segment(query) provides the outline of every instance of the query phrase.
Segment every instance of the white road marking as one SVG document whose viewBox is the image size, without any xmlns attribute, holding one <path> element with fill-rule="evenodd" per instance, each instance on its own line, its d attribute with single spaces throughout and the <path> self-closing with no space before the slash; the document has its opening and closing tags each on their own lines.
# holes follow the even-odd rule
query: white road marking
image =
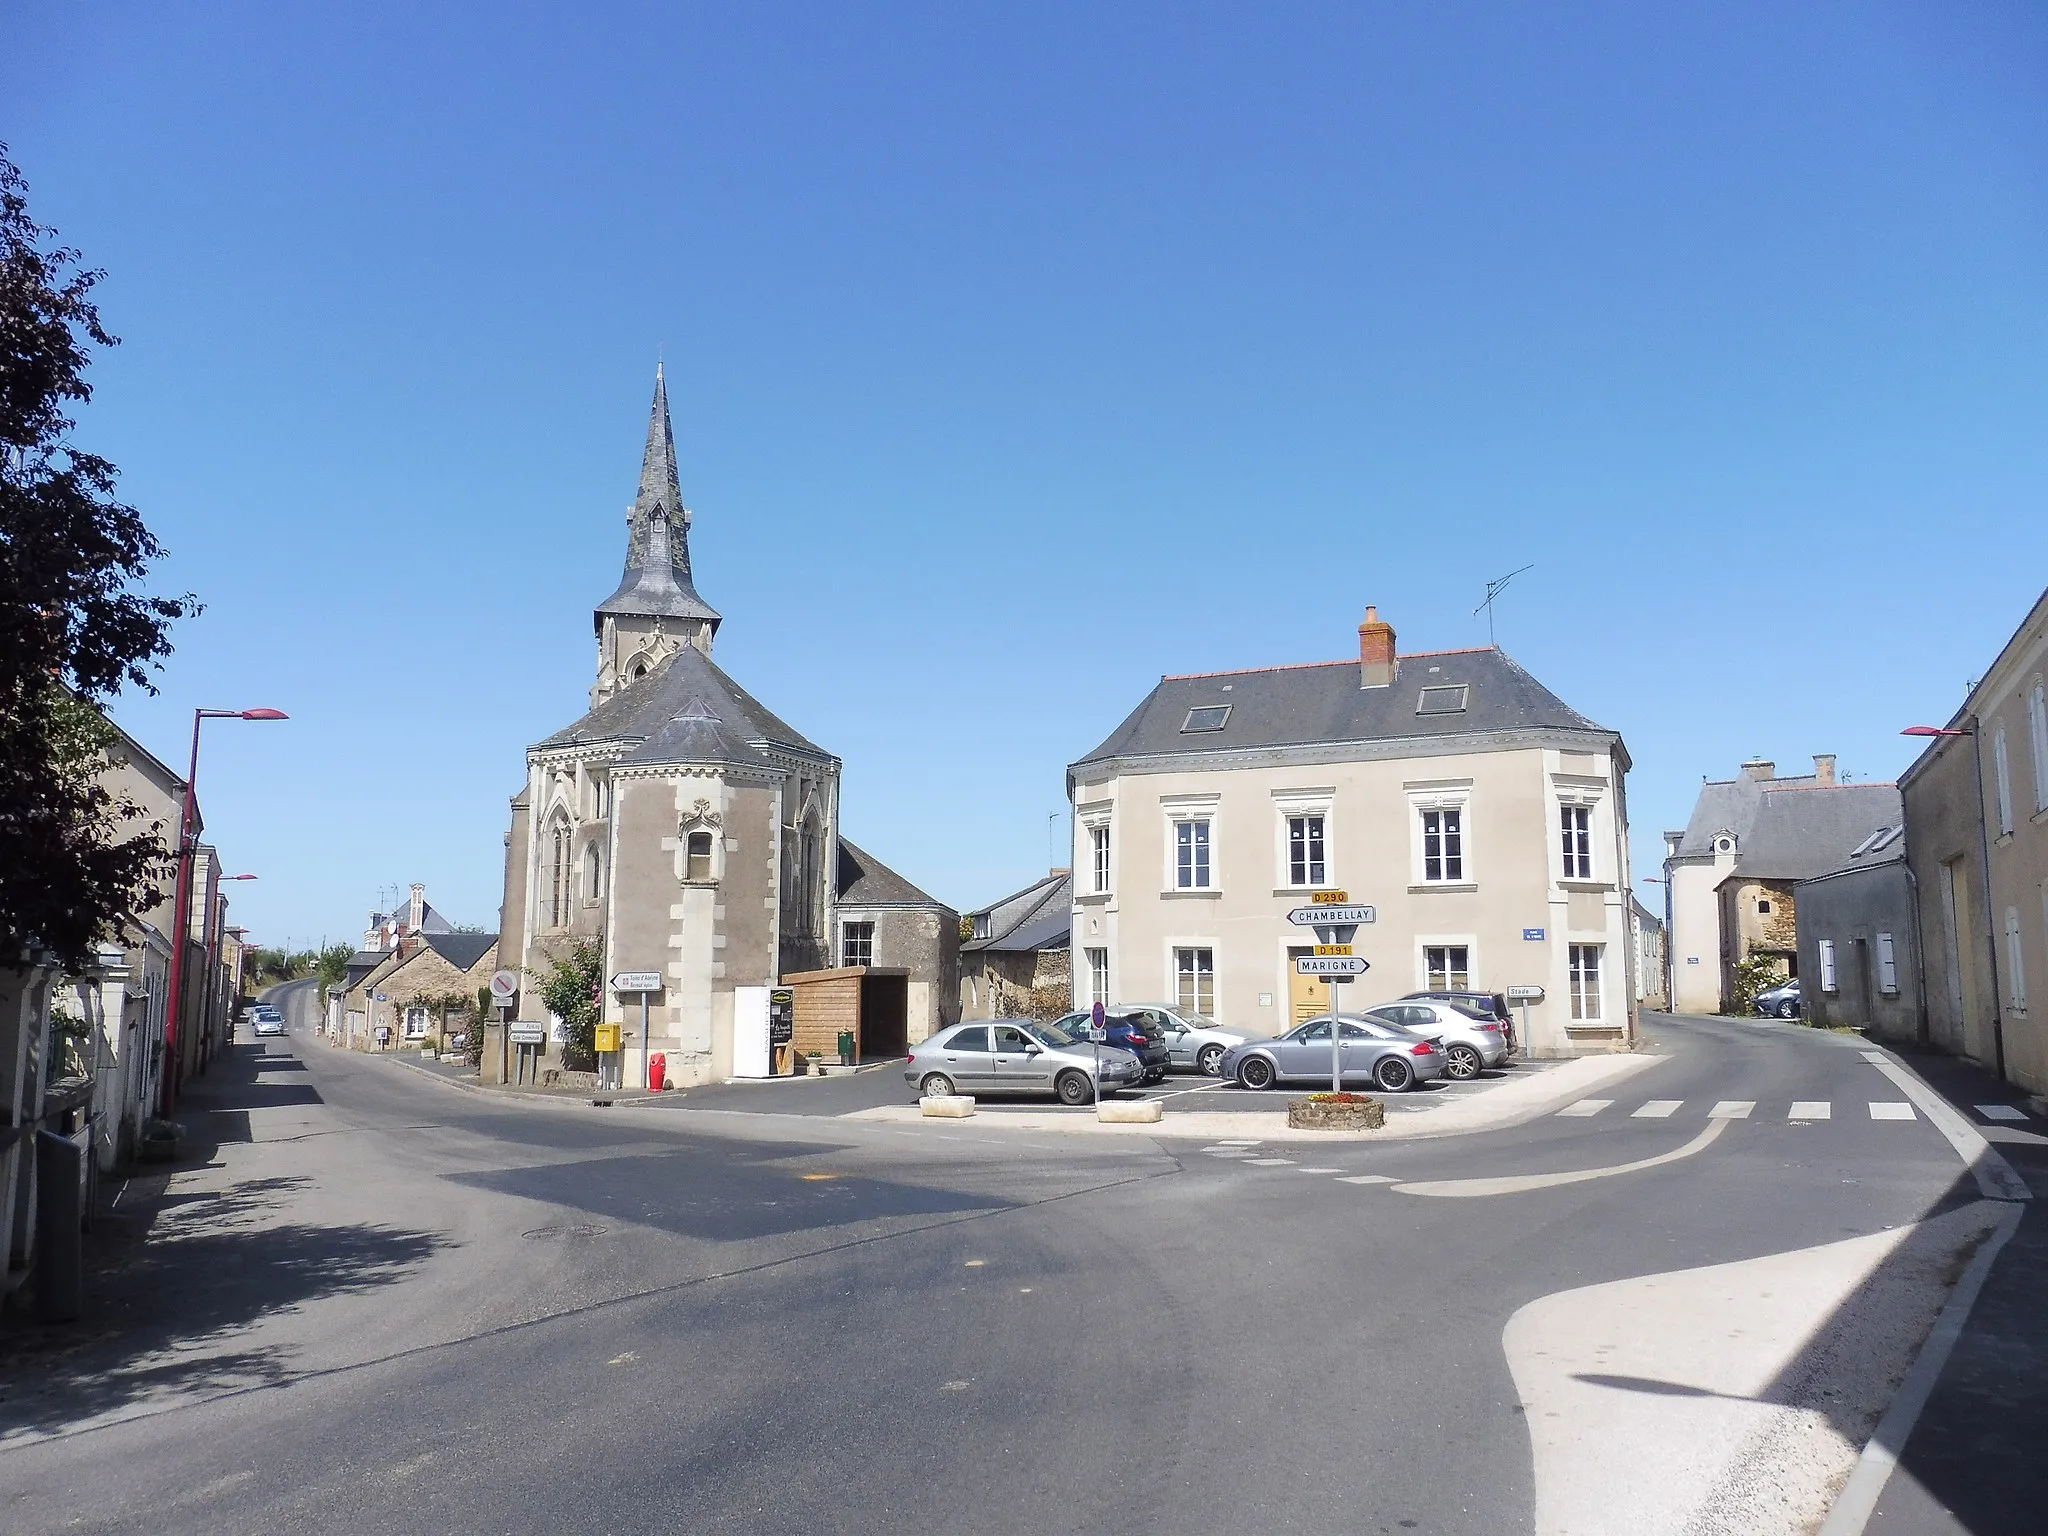
<svg viewBox="0 0 2048 1536">
<path fill-rule="evenodd" d="M 1590 1117 L 1611 1106 L 1613 1100 L 1601 1099 L 1587 1099 L 1575 1102 L 1557 1111 L 1558 1117 Z"/>
<path fill-rule="evenodd" d="M 1237 1147 L 1242 1148 L 1260 1145 L 1259 1139 L 1220 1139 L 1214 1144 L 1218 1146 Z"/>
<path fill-rule="evenodd" d="M 1912 1072 L 1879 1051 L 1863 1051 L 1864 1059 L 1874 1065 L 1904 1092 L 1946 1138 L 1976 1179 L 1981 1193 L 1990 1199 L 2031 1200 L 2031 1188 L 2002 1156 L 1995 1151 L 1975 1127 Z"/>
<path fill-rule="evenodd" d="M 1390 1184 L 1396 1182 L 1392 1177 L 1380 1175 L 1359 1175 L 1339 1178 L 1335 1181 L 1356 1185 L 1367 1185 Z"/>
<path fill-rule="evenodd" d="M 2026 1120 L 2025 1113 L 2013 1106 L 2002 1104 L 1982 1104 L 1974 1106 L 1979 1115 L 1988 1120 L 2013 1122 Z"/>
<path fill-rule="evenodd" d="M 1831 1103 L 1827 1101 L 1793 1101 L 1787 1118 L 1794 1121 L 1811 1120 L 1826 1120 L 1831 1118 Z"/>
<path fill-rule="evenodd" d="M 1298 1167 L 1297 1171 L 1307 1174 L 1313 1174 L 1324 1175 L 1341 1173 L 1343 1169 L 1335 1167 Z"/>
<path fill-rule="evenodd" d="M 1670 1117 L 1682 1104 L 1683 1100 L 1652 1100 L 1646 1102 L 1633 1113 L 1632 1118 L 1645 1118 L 1660 1119 Z"/>
<path fill-rule="evenodd" d="M 1610 1167 L 1546 1174 L 1396 1184 L 1395 1192 L 1448 1197 L 1479 1197 L 1525 1192 L 1577 1183 L 1648 1169 L 1695 1155 L 1716 1140 L 1729 1124 L 1727 1120 L 1714 1120 L 1694 1139 L 1678 1149 L 1652 1157 Z"/>
<path fill-rule="evenodd" d="M 1246 1166 L 1294 1166 L 1294 1160 L 1281 1158 L 1254 1158 L 1247 1160 Z"/>
<path fill-rule="evenodd" d="M 1633 1536 L 1653 1532 L 1738 1532 L 1750 1536 L 1812 1529 L 1827 1509 L 1836 1484 L 1857 1461 L 1861 1426 L 1883 1409 L 1948 1288 L 1949 1265 L 1991 1228 L 1998 1209 L 1977 1203 L 1921 1224 L 1790 1252 L 1600 1284 L 1541 1297 L 1513 1314 L 1500 1337 L 1532 1447 L 1534 1507 L 1529 1536 Z M 1795 1367 L 1818 1344 L 1832 1344 L 1828 1368 L 1803 1384 Z"/>
<path fill-rule="evenodd" d="M 1755 1108 L 1755 1101 L 1721 1101 L 1715 1105 L 1709 1113 L 1709 1119 L 1746 1119 L 1750 1117 Z"/>
<path fill-rule="evenodd" d="M 1876 1121 L 1912 1121 L 1917 1118 L 1910 1103 L 1899 1101 L 1871 1101 L 1868 1106 L 1871 1120 Z"/>
</svg>

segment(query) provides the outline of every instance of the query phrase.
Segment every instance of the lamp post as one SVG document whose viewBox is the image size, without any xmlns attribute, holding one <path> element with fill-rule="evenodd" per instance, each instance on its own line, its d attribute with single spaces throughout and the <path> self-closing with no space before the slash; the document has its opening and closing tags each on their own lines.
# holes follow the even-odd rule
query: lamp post
<svg viewBox="0 0 2048 1536">
<path fill-rule="evenodd" d="M 196 848 L 194 820 L 197 769 L 201 728 L 205 720 L 215 718 L 270 721 L 289 719 L 285 713 L 274 709 L 234 710 L 195 709 L 188 775 L 181 800 L 180 825 L 175 855 L 177 862 L 172 920 L 174 932 L 165 1035 L 166 1069 L 163 1078 L 161 1112 L 167 1116 L 174 1107 L 179 1084 L 178 1032 L 183 1001 L 186 952 L 189 943 L 192 865 Z"/>
<path fill-rule="evenodd" d="M 1981 880 L 1990 967 L 1993 1011 L 1991 1024 L 1995 1069 L 2002 1081 L 2006 1077 L 2002 1033 L 2002 998 L 1998 968 L 1997 937 L 1989 861 L 1988 815 L 1985 803 L 1980 735 L 1976 718 L 1971 716 L 1962 727 L 1941 728 L 1924 725 L 1909 726 L 1901 730 L 1900 735 L 1921 738 L 1969 737 L 1973 745 L 1973 764 L 1979 811 Z"/>
</svg>

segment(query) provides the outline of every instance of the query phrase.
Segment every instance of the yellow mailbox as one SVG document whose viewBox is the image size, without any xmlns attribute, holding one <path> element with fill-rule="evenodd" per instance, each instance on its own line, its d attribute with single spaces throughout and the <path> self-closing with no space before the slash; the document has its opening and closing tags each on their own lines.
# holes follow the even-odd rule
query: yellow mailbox
<svg viewBox="0 0 2048 1536">
<path fill-rule="evenodd" d="M 598 1024 L 595 1028 L 595 1051 L 601 1054 L 614 1053 L 622 1050 L 621 1039 L 622 1026 L 615 1024 Z"/>
</svg>

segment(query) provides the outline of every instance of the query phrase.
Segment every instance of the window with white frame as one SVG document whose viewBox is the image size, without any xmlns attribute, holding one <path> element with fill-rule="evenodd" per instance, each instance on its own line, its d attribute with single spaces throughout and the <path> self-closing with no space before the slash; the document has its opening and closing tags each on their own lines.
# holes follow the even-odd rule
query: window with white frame
<svg viewBox="0 0 2048 1536">
<path fill-rule="evenodd" d="M 1470 989 L 1469 947 L 1464 945 L 1426 945 L 1423 950 L 1427 991 L 1462 991 Z"/>
<path fill-rule="evenodd" d="M 1111 831 L 1108 823 L 1089 827 L 1092 881 L 1092 890 L 1099 895 L 1111 891 Z"/>
<path fill-rule="evenodd" d="M 2024 1015 L 2027 1011 L 2027 988 L 2018 909 L 2009 907 L 2005 913 L 2005 932 L 2008 952 L 2009 1000 L 2013 1012 Z"/>
<path fill-rule="evenodd" d="M 405 1009 L 403 1020 L 403 1028 L 404 1038 L 411 1040 L 425 1039 L 429 1031 L 429 1010 L 423 1006 L 410 1006 Z"/>
<path fill-rule="evenodd" d="M 1599 1021 L 1603 1016 L 1601 978 L 1602 953 L 1604 946 L 1595 944 L 1573 944 L 1568 947 L 1568 980 L 1572 1020 L 1576 1022 Z"/>
<path fill-rule="evenodd" d="M 1175 952 L 1176 1000 L 1179 1011 L 1206 1014 L 1214 1014 L 1214 957 L 1212 949 L 1204 947 L 1176 947 Z"/>
<path fill-rule="evenodd" d="M 1896 997 L 1899 991 L 1894 935 L 1880 931 L 1876 936 L 1879 989 L 1882 995 Z"/>
<path fill-rule="evenodd" d="M 1424 883 L 1454 883 L 1464 881 L 1464 828 L 1462 807 L 1425 808 L 1421 811 L 1422 877 Z"/>
<path fill-rule="evenodd" d="M 1289 815 L 1287 823 L 1288 863 L 1288 884 L 1297 887 L 1321 887 L 1327 880 L 1325 833 L 1325 818 L 1319 814 Z"/>
<path fill-rule="evenodd" d="M 873 921 L 846 921 L 841 927 L 841 965 L 849 967 L 874 965 L 874 947 L 875 925 Z"/>
<path fill-rule="evenodd" d="M 1593 849 L 1590 806 L 1565 804 L 1560 806 L 1560 827 L 1563 864 L 1563 879 L 1589 881 L 1594 880 Z"/>
<path fill-rule="evenodd" d="M 1086 950 L 1088 965 L 1091 1003 L 1099 1002 L 1107 1006 L 1110 1001 L 1109 952 L 1107 948 L 1097 947 Z"/>
<path fill-rule="evenodd" d="M 1175 887 L 1186 891 L 1211 888 L 1211 821 L 1206 818 L 1176 819 L 1174 826 L 1174 873 Z"/>
<path fill-rule="evenodd" d="M 1833 994 L 1838 992 L 1838 976 L 1835 940 L 1823 938 L 1817 944 L 1820 973 L 1820 988 L 1824 993 Z"/>
<path fill-rule="evenodd" d="M 2008 747 L 2005 727 L 2001 721 L 1995 732 L 1993 742 L 1993 755 L 1998 825 L 2000 835 L 2011 835 L 2014 825 L 2012 802 Z"/>
<path fill-rule="evenodd" d="M 2029 728 L 2036 811 L 2048 811 L 2048 685 L 2037 681 L 2030 692 L 2028 702 Z"/>
</svg>

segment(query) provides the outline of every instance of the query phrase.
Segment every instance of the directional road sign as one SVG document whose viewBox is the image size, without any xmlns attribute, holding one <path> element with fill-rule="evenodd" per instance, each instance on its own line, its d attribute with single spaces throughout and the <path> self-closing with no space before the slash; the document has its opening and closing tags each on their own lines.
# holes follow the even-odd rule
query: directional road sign
<svg viewBox="0 0 2048 1536">
<path fill-rule="evenodd" d="M 532 1023 L 515 1023 L 510 1026 L 508 1033 L 510 1043 L 520 1045 L 540 1045 L 546 1042 L 547 1026 L 538 1022 Z"/>
<path fill-rule="evenodd" d="M 612 989 L 622 993 L 641 993 L 658 992 L 664 990 L 664 979 L 659 972 L 620 972 L 611 979 Z"/>
<path fill-rule="evenodd" d="M 1319 944 L 1314 947 L 1314 954 L 1318 956 L 1347 956 L 1352 954 L 1352 947 L 1348 942 L 1339 944 Z"/>
<path fill-rule="evenodd" d="M 1349 976 L 1362 974 L 1369 969 L 1369 962 L 1358 956 L 1316 956 L 1305 955 L 1295 958 L 1296 973 L 1307 976 Z"/>
<path fill-rule="evenodd" d="M 1375 908 L 1369 905 L 1320 905 L 1291 909 L 1287 914 L 1287 921 L 1298 926 L 1318 926 L 1344 924 L 1370 924 L 1376 921 Z"/>
</svg>

